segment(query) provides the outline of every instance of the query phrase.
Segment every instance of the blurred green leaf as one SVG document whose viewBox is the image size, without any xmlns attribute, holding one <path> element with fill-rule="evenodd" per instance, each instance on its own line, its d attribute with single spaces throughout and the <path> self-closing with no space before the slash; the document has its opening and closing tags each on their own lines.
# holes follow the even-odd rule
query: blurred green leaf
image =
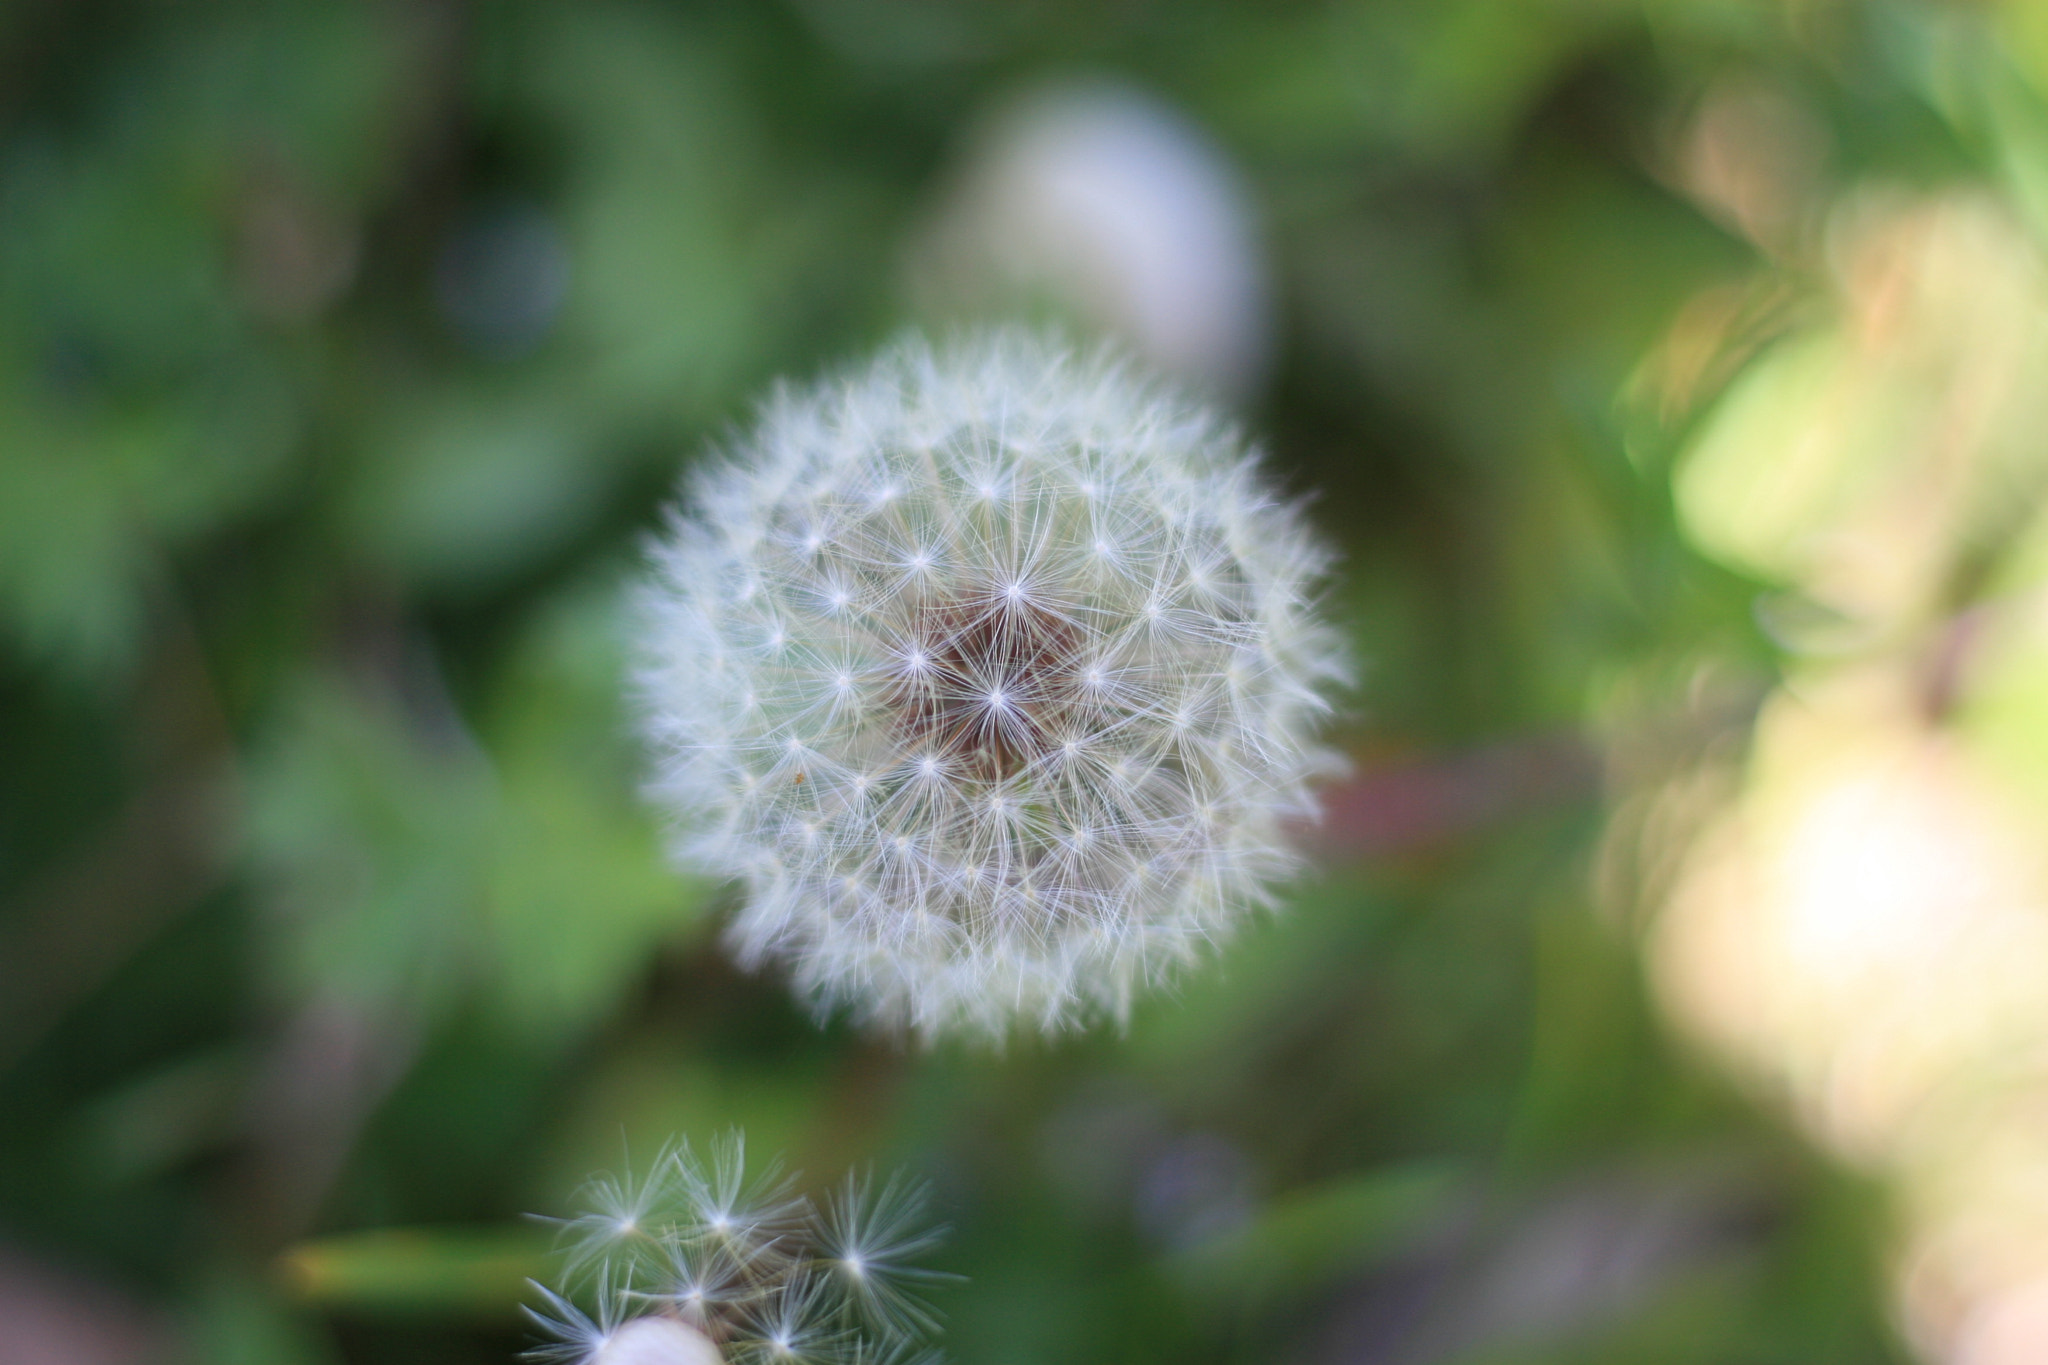
<svg viewBox="0 0 2048 1365">
<path fill-rule="evenodd" d="M 530 1296 L 526 1281 L 549 1274 L 551 1233 L 537 1225 L 493 1228 L 389 1228 L 320 1238 L 288 1248 L 279 1258 L 278 1271 L 291 1296 L 302 1303 L 350 1314 L 417 1316 L 457 1315 L 496 1321 L 516 1321 L 519 1304 Z"/>
<path fill-rule="evenodd" d="M 503 778 L 503 803 L 490 885 L 489 941 L 496 958 L 494 987 L 510 1024 L 545 1035 L 570 1036 L 605 1016 L 644 971 L 654 948 L 694 932 L 710 887 L 669 869 L 652 815 L 637 797 L 643 759 L 632 745 L 623 703 L 628 609 L 624 589 L 613 574 L 599 574 L 538 610 L 508 669 L 508 685 L 483 721 Z"/>
<path fill-rule="evenodd" d="M 513 386 L 496 393 L 450 389 L 391 403 L 382 420 L 368 425 L 360 473 L 343 506 L 345 538 L 411 581 L 435 588 L 470 588 L 495 582 L 560 548 L 586 527 L 615 480 L 586 415 L 556 390 Z"/>
<path fill-rule="evenodd" d="M 279 983 L 297 995 L 332 991 L 369 1003 L 444 1006 L 470 968 L 499 796 L 484 758 L 448 716 L 437 734 L 425 720 L 409 720 L 393 698 L 377 699 L 334 677 L 308 677 L 250 765 L 246 854 L 266 894 Z"/>
<path fill-rule="evenodd" d="M 288 1306 L 270 1286 L 234 1270 L 218 1269 L 209 1273 L 185 1309 L 182 1359 L 193 1365 L 334 1365 L 343 1358 L 326 1334 L 308 1323 L 304 1312 Z"/>
</svg>

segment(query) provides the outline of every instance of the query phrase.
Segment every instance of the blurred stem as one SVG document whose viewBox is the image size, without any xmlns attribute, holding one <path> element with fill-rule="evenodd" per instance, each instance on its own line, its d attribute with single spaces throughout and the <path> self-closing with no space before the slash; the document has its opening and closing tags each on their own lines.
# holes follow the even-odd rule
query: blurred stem
<svg viewBox="0 0 2048 1365">
<path fill-rule="evenodd" d="M 1354 775 L 1322 791 L 1323 820 L 1308 839 L 1325 857 L 1346 861 L 1421 851 L 1440 846 L 1520 812 L 1593 799 L 1600 787 L 1599 755 L 1578 735 L 1537 735 L 1508 740 L 1463 752 L 1375 762 L 1361 761 Z"/>
<path fill-rule="evenodd" d="M 23 891 L 5 919 L 13 927 L 0 942 L 0 1070 L 22 1059 L 77 1003 L 102 984 L 169 923 L 223 883 L 225 833 L 234 823 L 240 784 L 229 728 L 195 630 L 169 585 L 159 581 L 152 648 L 137 677 L 131 715 L 142 778 L 131 798 L 104 827 Z"/>
<path fill-rule="evenodd" d="M 419 1002 L 396 994 L 366 998 L 326 989 L 298 1002 L 273 1042 L 248 1096 L 246 1113 L 253 1147 L 242 1173 L 240 1224 L 252 1247 L 266 1254 L 306 1236 L 372 1115 L 412 1066 L 429 1023 Z M 410 743 L 426 753 L 473 749 L 476 743 L 448 689 L 430 643 L 407 616 L 402 599 L 389 585 L 363 581 L 339 596 L 329 643 L 341 671 L 358 691 L 397 716 Z"/>
<path fill-rule="evenodd" d="M 380 1013 L 360 1002 L 325 996 L 306 1003 L 287 1023 L 249 1094 L 248 1113 L 254 1149 L 243 1173 L 240 1214 L 243 1232 L 253 1246 L 267 1253 L 295 1241 L 313 1224 L 321 1204 L 352 1151 L 364 1124 L 409 1068 L 418 1047 L 420 1028 L 394 1009 Z"/>
</svg>

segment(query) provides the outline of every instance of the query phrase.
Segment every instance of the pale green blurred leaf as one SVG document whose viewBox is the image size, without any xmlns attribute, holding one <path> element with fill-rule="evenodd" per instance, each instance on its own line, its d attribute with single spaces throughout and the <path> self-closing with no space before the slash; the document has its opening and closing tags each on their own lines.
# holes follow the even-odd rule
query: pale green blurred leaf
<svg viewBox="0 0 2048 1365">
<path fill-rule="evenodd" d="M 498 579 L 561 547 L 595 512 L 612 479 L 588 420 L 557 392 L 513 387 L 496 393 L 447 390 L 394 403 L 384 420 L 368 425 L 359 474 L 344 505 L 344 534 L 412 581 L 438 586 L 467 586 Z"/>
<path fill-rule="evenodd" d="M 489 932 L 496 961 L 494 987 L 514 1025 L 548 1034 L 573 1032 L 598 1020 L 629 992 L 657 946 L 694 932 L 710 887 L 668 868 L 654 819 L 638 795 L 642 760 L 624 711 L 626 595 L 615 574 L 597 574 L 539 609 L 507 672 L 506 686 L 485 720 L 485 732 L 503 772 L 503 802 L 491 882 Z"/>
<path fill-rule="evenodd" d="M 318 1238 L 289 1247 L 279 1258 L 278 1270 L 291 1296 L 300 1302 L 354 1314 L 445 1317 L 450 1315 L 501 1322 L 517 1321 L 519 1304 L 530 1296 L 526 1281 L 549 1275 L 552 1233 L 538 1225 L 471 1228 L 385 1228 Z"/>
<path fill-rule="evenodd" d="M 332 677 L 308 677 L 249 767 L 247 855 L 265 892 L 274 968 L 294 993 L 333 992 L 375 1004 L 437 1004 L 445 1002 L 472 963 L 498 804 L 494 781 L 481 755 L 458 730 L 434 733 L 396 708 Z"/>
</svg>

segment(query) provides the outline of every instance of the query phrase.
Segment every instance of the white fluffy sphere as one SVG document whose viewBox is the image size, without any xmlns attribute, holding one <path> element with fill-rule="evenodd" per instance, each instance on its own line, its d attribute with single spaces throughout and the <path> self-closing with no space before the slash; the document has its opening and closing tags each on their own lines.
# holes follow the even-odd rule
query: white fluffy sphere
<svg viewBox="0 0 2048 1365">
<path fill-rule="evenodd" d="M 680 856 L 693 867 L 741 882 L 746 900 L 728 934 L 743 963 L 782 959 L 816 1005 L 932 1035 L 957 1030 L 998 1038 L 1019 1020 L 1049 1030 L 1101 1013 L 1123 1019 L 1136 989 L 1200 954 L 1293 866 L 1283 826 L 1313 813 L 1306 781 L 1330 759 L 1312 740 L 1344 667 L 1341 646 L 1312 610 L 1325 555 L 1228 424 L 1106 359 L 1078 358 L 1042 338 L 1009 332 L 942 351 L 903 342 L 862 371 L 773 399 L 754 430 L 689 480 L 687 505 L 656 548 L 641 685 L 645 726 L 659 756 L 658 796 L 678 818 Z"/>
<path fill-rule="evenodd" d="M 587 1358 L 588 1365 L 725 1365 L 720 1352 L 706 1337 L 678 1320 L 659 1316 L 644 1316 L 629 1320 L 607 1335 Z"/>
</svg>

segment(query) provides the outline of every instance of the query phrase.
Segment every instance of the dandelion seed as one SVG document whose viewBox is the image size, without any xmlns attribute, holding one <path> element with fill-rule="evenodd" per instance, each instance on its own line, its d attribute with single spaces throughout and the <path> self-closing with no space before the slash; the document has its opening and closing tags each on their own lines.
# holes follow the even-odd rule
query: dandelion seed
<svg viewBox="0 0 2048 1365">
<path fill-rule="evenodd" d="M 601 1285 L 597 1298 L 600 1313 L 595 1317 L 586 1314 L 565 1298 L 537 1282 L 529 1281 L 529 1285 L 548 1307 L 545 1312 L 526 1305 L 523 1312 L 539 1329 L 554 1340 L 526 1352 L 526 1358 L 540 1365 L 580 1365 L 597 1360 L 614 1338 L 618 1328 L 617 1311 L 619 1300 L 610 1293 L 608 1284 Z"/>
<path fill-rule="evenodd" d="M 931 1309 L 914 1290 L 943 1278 L 914 1262 L 937 1246 L 939 1234 L 926 1223 L 925 1189 L 895 1176 L 878 1185 L 872 1176 L 850 1175 L 828 1204 L 820 1224 L 819 1261 L 826 1274 L 836 1280 L 864 1321 L 891 1337 L 913 1338 L 937 1330 Z"/>
<path fill-rule="evenodd" d="M 1341 647 L 1313 609 L 1325 557 L 1296 513 L 1262 484 L 1253 457 L 1227 425 L 1103 360 L 1078 360 L 1045 341 L 1011 332 L 940 353 L 906 342 L 843 382 L 780 395 L 732 457 L 699 471 L 670 533 L 655 549 L 657 580 L 648 591 L 641 707 L 686 864 L 742 882 L 746 897 L 727 938 L 746 965 L 781 959 L 814 1004 L 931 1036 L 954 1030 L 996 1039 L 1020 1023 L 1050 1030 L 1127 1011 L 1134 995 L 1219 940 L 1295 866 L 1283 828 L 1314 811 L 1307 782 L 1331 762 L 1314 735 L 1345 669 Z M 800 723 L 809 782 L 748 783 L 747 761 Z M 901 838 L 923 856 L 875 864 Z M 1066 831 L 1077 821 L 1091 830 L 1085 855 Z"/>
<path fill-rule="evenodd" d="M 672 1149 L 663 1148 L 645 1177 L 603 1175 L 591 1178 L 583 1192 L 588 1209 L 562 1225 L 562 1239 L 571 1249 L 571 1270 L 579 1270 L 592 1263 L 608 1267 L 636 1264 L 663 1254 L 657 1230 L 673 1217 L 685 1197 Z"/>
</svg>

